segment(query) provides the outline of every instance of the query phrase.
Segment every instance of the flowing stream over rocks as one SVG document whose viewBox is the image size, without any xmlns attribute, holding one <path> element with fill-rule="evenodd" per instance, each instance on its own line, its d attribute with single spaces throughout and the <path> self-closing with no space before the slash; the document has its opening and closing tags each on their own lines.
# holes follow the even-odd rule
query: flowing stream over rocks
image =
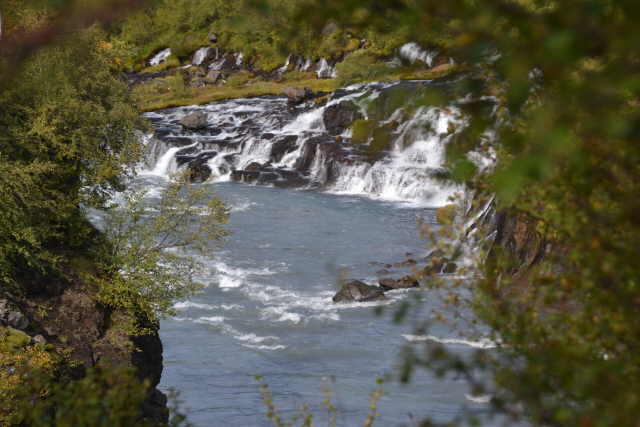
<svg viewBox="0 0 640 427">
<path fill-rule="evenodd" d="M 171 173 L 189 167 L 192 179 L 223 199 L 231 211 L 231 237 L 223 249 L 202 259 L 207 268 L 201 280 L 208 286 L 193 299 L 176 304 L 177 316 L 162 321 L 165 365 L 161 388 L 179 390 L 189 420 L 198 426 L 240 426 L 269 425 L 254 376 L 261 375 L 273 393 L 276 405 L 287 418 L 306 402 L 317 415 L 316 426 L 326 423 L 322 387 L 327 385 L 334 391 L 339 426 L 362 425 L 368 411 L 368 398 L 377 377 L 395 373 L 402 346 L 438 342 L 457 353 L 466 355 L 478 348 L 490 351 L 495 345 L 477 332 L 472 339 L 435 320 L 427 334 L 415 336 L 411 321 L 396 326 L 389 318 L 402 300 L 420 298 L 426 311 L 440 306 L 440 297 L 435 291 L 403 290 L 388 292 L 386 301 L 345 304 L 332 303 L 340 274 L 375 285 L 382 267 L 394 275 L 408 274 L 409 268 L 395 265 L 409 258 L 421 260 L 432 250 L 418 237 L 417 218 L 437 227 L 434 208 L 447 204 L 450 196 L 463 189 L 436 180 L 443 172 L 445 144 L 466 124 L 463 115 L 454 104 L 445 109 L 394 103 L 394 95 L 435 88 L 433 83 L 409 82 L 359 85 L 335 92 L 322 106 L 313 100 L 294 106 L 284 97 L 271 96 L 219 102 L 204 106 L 181 107 L 146 114 L 156 131 L 144 137 L 149 154 L 135 184 L 149 188 L 149 199 L 157 198 Z M 488 408 L 487 396 L 472 396 L 465 380 L 454 378 L 437 379 L 427 372 L 418 371 L 408 386 L 389 381 L 379 405 L 379 426 L 414 425 L 426 415 L 445 423 L 466 410 L 482 415 Z M 206 113 L 206 125 L 189 129 L 179 123 L 197 111 Z M 375 316 L 373 307 L 384 307 L 385 315 Z M 355 121 L 368 130 L 358 130 Z"/>
</svg>

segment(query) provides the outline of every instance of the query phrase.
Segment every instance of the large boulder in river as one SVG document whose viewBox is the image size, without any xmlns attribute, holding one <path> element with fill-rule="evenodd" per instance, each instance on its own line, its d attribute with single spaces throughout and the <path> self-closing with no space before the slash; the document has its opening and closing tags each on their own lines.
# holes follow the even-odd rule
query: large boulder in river
<svg viewBox="0 0 640 427">
<path fill-rule="evenodd" d="M 205 128 L 208 124 L 207 114 L 203 110 L 199 110 L 188 114 L 179 122 L 184 128 L 192 130 L 196 130 Z"/>
<path fill-rule="evenodd" d="M 354 280 L 343 285 L 339 292 L 333 297 L 333 302 L 339 303 L 342 302 L 360 302 L 377 301 L 386 299 L 384 292 L 380 287 L 368 285 L 358 280 Z"/>
<path fill-rule="evenodd" d="M 208 152 L 204 152 L 200 154 L 193 160 L 188 164 L 190 181 L 196 183 L 202 183 L 206 181 L 212 175 L 212 171 L 208 164 L 209 160 L 217 156 L 218 152 L 210 151 Z"/>
<path fill-rule="evenodd" d="M 348 100 L 337 104 L 331 105 L 324 110 L 323 119 L 326 130 L 333 135 L 338 135 L 343 133 L 355 120 L 364 118 L 358 106 Z"/>
<path fill-rule="evenodd" d="M 290 106 L 299 104 L 312 98 L 314 94 L 312 90 L 308 88 L 297 88 L 286 86 L 283 88 L 283 92 L 288 98 L 288 103 Z"/>
</svg>

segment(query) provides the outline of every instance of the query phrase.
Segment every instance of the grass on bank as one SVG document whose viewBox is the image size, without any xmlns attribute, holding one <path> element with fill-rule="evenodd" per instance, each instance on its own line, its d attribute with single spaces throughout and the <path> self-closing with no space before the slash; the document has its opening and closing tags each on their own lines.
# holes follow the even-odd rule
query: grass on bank
<svg viewBox="0 0 640 427">
<path fill-rule="evenodd" d="M 428 80 L 445 77 L 455 73 L 468 70 L 464 66 L 449 64 L 443 64 L 432 69 L 422 70 L 413 68 L 389 69 L 384 73 L 356 78 L 346 82 L 344 78 L 336 79 L 319 79 L 314 77 L 309 73 L 292 72 L 285 75 L 283 79 L 276 81 L 263 80 L 259 78 L 237 78 L 234 74 L 230 77 L 225 85 L 211 85 L 199 88 L 192 88 L 185 85 L 182 77 L 179 73 L 162 78 L 152 80 L 134 87 L 133 94 L 140 110 L 145 112 L 167 108 L 191 105 L 201 105 L 222 100 L 284 94 L 286 87 L 308 88 L 315 92 L 331 92 L 350 83 L 378 81 L 409 80 Z"/>
</svg>

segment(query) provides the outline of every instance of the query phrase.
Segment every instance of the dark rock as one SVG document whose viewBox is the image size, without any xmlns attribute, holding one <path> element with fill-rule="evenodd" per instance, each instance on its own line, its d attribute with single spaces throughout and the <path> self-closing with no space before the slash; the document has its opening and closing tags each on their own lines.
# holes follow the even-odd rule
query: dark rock
<svg viewBox="0 0 640 427">
<path fill-rule="evenodd" d="M 272 144 L 270 159 L 276 163 L 280 162 L 285 155 L 296 150 L 297 148 L 297 135 L 287 135 Z"/>
<path fill-rule="evenodd" d="M 256 183 L 260 175 L 260 171 L 254 171 L 234 170 L 231 174 L 231 179 L 235 181 L 250 184 Z"/>
<path fill-rule="evenodd" d="M 0 299 L 0 323 L 18 330 L 24 330 L 29 326 L 29 322 L 28 318 L 24 315 L 16 305 L 12 304 L 9 300 L 5 299 Z"/>
<path fill-rule="evenodd" d="M 338 135 L 343 133 L 355 120 L 364 118 L 358 106 L 349 101 L 346 101 L 327 107 L 323 114 L 323 121 L 328 132 L 333 135 Z"/>
<path fill-rule="evenodd" d="M 457 268 L 457 264 L 453 262 L 448 262 L 442 270 L 442 273 L 447 274 L 452 274 L 456 272 Z"/>
<path fill-rule="evenodd" d="M 166 395 L 154 387 L 151 391 L 147 399 L 142 404 L 142 410 L 146 417 L 154 421 L 160 425 L 166 425 L 169 419 L 170 414 L 167 405 L 167 399 Z"/>
<path fill-rule="evenodd" d="M 188 84 L 188 87 L 195 88 L 201 88 L 206 86 L 208 84 L 207 83 L 204 79 L 198 78 L 194 78 L 196 79 L 192 79 Z"/>
<path fill-rule="evenodd" d="M 392 273 L 388 270 L 386 269 L 383 269 L 376 271 L 376 274 L 379 275 L 386 275 Z"/>
<path fill-rule="evenodd" d="M 377 301 L 386 299 L 382 288 L 375 286 L 368 285 L 358 280 L 354 280 L 344 285 L 343 285 L 339 292 L 333 297 L 333 302 L 360 302 Z"/>
<path fill-rule="evenodd" d="M 428 255 L 425 259 L 427 264 L 422 271 L 424 275 L 430 275 L 437 274 L 441 273 L 445 265 L 450 261 L 444 256 L 444 252 L 440 249 L 436 249 Z"/>
<path fill-rule="evenodd" d="M 216 70 L 212 70 L 207 73 L 206 78 L 206 82 L 210 84 L 215 84 L 222 80 L 223 76 L 221 72 Z"/>
<path fill-rule="evenodd" d="M 419 282 L 414 276 L 408 275 L 399 279 L 389 278 L 383 278 L 379 280 L 379 284 L 382 289 L 386 291 L 390 290 L 401 289 L 405 289 L 410 288 L 419 287 Z"/>
<path fill-rule="evenodd" d="M 263 167 L 264 166 L 257 162 L 252 162 L 243 170 L 248 171 L 250 171 L 261 170 Z"/>
<path fill-rule="evenodd" d="M 278 170 L 278 172 L 280 179 L 273 183 L 276 187 L 282 188 L 286 188 L 303 187 L 309 184 L 309 180 L 305 177 L 300 175 L 297 171 L 282 170 Z"/>
<path fill-rule="evenodd" d="M 313 98 L 314 94 L 312 90 L 308 88 L 297 88 L 285 86 L 282 92 L 288 97 L 288 101 L 289 105 L 296 105 Z"/>
<path fill-rule="evenodd" d="M 394 267 L 405 267 L 412 266 L 417 264 L 416 260 L 410 258 L 400 263 L 398 263 L 394 264 Z"/>
<path fill-rule="evenodd" d="M 185 116 L 180 122 L 181 125 L 187 129 L 196 130 L 204 128 L 208 125 L 207 115 L 203 110 L 199 110 L 191 113 Z"/>
<path fill-rule="evenodd" d="M 190 172 L 189 177 L 191 182 L 198 183 L 204 182 L 211 176 L 212 172 L 211 168 L 208 165 L 208 161 L 212 158 L 216 157 L 218 153 L 214 151 L 201 152 L 194 160 L 189 162 L 188 167 Z"/>
</svg>

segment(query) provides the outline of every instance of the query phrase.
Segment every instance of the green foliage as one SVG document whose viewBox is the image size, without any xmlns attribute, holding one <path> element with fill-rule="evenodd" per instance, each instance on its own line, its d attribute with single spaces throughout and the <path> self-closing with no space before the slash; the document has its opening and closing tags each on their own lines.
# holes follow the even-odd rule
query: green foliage
<svg viewBox="0 0 640 427">
<path fill-rule="evenodd" d="M 173 313 L 172 307 L 175 302 L 192 295 L 202 287 L 196 280 L 196 275 L 202 269 L 200 264 L 189 250 L 202 253 L 211 250 L 220 243 L 227 233 L 221 226 L 228 221 L 228 211 L 218 198 L 210 196 L 206 187 L 189 185 L 186 174 L 173 179 L 164 191 L 160 200 L 152 206 L 145 200 L 145 193 L 133 191 L 124 193 L 122 202 L 107 212 L 104 231 L 108 242 L 99 257 L 100 268 L 108 273 L 102 278 L 93 278 L 100 283 L 99 300 L 107 306 L 133 309 L 138 313 L 144 313 L 152 320 Z"/>
<path fill-rule="evenodd" d="M 290 421 L 284 420 L 279 411 L 273 398 L 273 394 L 261 376 L 257 376 L 253 378 L 258 382 L 262 401 L 266 409 L 266 417 L 277 427 L 292 427 L 296 426 L 305 427 L 314 427 L 314 414 L 310 412 L 308 404 L 301 404 L 297 412 L 292 415 Z M 372 427 L 379 415 L 378 410 L 378 401 L 384 396 L 383 379 L 377 377 L 376 382 L 376 388 L 369 394 L 369 411 L 366 418 L 363 423 L 363 427 Z M 322 390 L 325 397 L 322 403 L 328 415 L 328 423 L 329 427 L 335 427 L 337 424 L 337 409 L 333 402 L 333 392 L 329 386 L 324 385 Z"/>
<path fill-rule="evenodd" d="M 367 50 L 360 50 L 348 55 L 345 60 L 337 65 L 337 71 L 341 85 L 346 85 L 358 82 L 367 81 L 374 81 L 390 73 L 389 67 L 377 57 Z"/>
<path fill-rule="evenodd" d="M 56 384 L 45 378 L 34 376 L 34 383 L 42 382 L 42 386 L 48 390 L 46 399 L 35 400 L 35 405 L 26 405 L 21 408 L 20 414 L 24 424 L 32 426 L 49 426 L 64 427 L 87 426 L 152 426 L 151 422 L 141 419 L 139 408 L 147 395 L 149 385 L 139 382 L 132 371 L 124 369 L 109 369 L 93 368 L 81 380 L 66 382 Z"/>
<path fill-rule="evenodd" d="M 432 41 L 473 66 L 482 80 L 468 79 L 467 90 L 475 96 L 496 96 L 498 167 L 472 184 L 481 192 L 496 193 L 498 206 L 516 222 L 508 232 L 513 238 L 498 243 L 490 255 L 485 278 L 471 284 L 477 298 L 474 308 L 506 345 L 498 357 L 489 361 L 478 358 L 466 363 L 436 352 L 426 354 L 423 365 L 444 371 L 471 371 L 469 363 L 492 373 L 495 384 L 494 410 L 541 425 L 635 425 L 640 393 L 637 353 L 640 343 L 637 323 L 638 291 L 637 243 L 640 233 L 637 196 L 640 182 L 638 131 L 640 127 L 638 64 L 634 49 L 640 38 L 633 30 L 640 15 L 637 2 L 573 0 L 568 2 L 499 0 L 475 1 L 456 0 L 448 2 L 380 2 L 376 14 L 361 12 L 367 2 L 320 2 L 304 11 L 318 21 L 331 17 L 346 26 L 382 29 L 390 25 L 403 27 L 411 37 L 424 33 L 433 34 Z M 460 145 L 481 144 L 472 125 L 468 134 L 456 139 L 450 148 L 459 162 Z M 471 175 L 468 163 L 459 163 L 454 175 L 468 182 Z"/>
<path fill-rule="evenodd" d="M 51 391 L 49 383 L 59 379 L 66 366 L 66 361 L 65 357 L 48 346 L 33 343 L 30 337 L 22 332 L 8 328 L 0 327 L 0 425 L 11 425 L 24 423 L 27 415 L 22 405 L 48 397 Z"/>
<path fill-rule="evenodd" d="M 102 43 L 103 35 L 97 30 L 90 30 L 54 48 L 44 49 L 27 61 L 11 87 L 0 91 L 0 177 L 0 208 L 0 279 L 5 284 L 15 284 L 17 277 L 30 271 L 51 272 L 58 269 L 59 248 L 82 247 L 93 230 L 78 210 L 80 204 L 99 206 L 115 191 L 122 188 L 121 178 L 139 156 L 139 146 L 133 132 L 139 121 L 136 110 L 131 106 L 125 85 L 118 78 L 117 67 L 110 45 Z"/>
</svg>

